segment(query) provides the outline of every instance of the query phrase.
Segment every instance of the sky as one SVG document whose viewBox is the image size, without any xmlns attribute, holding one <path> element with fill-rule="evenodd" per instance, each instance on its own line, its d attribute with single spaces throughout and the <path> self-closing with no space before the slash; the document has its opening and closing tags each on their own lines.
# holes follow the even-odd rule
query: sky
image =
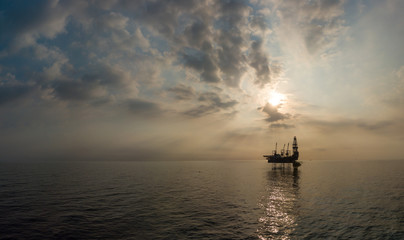
<svg viewBox="0 0 404 240">
<path fill-rule="evenodd" d="M 403 159 L 404 131 L 404 1 L 399 0 L 344 0 L 252 0 L 248 1 L 178 0 L 95 0 L 87 1 L 39 0 L 35 1 L 2 0 L 0 6 L 0 160 L 11 160 L 219 160 L 264 159 L 261 155 L 271 153 L 277 141 L 280 148 L 297 137 L 301 160 L 370 160 Z"/>
</svg>

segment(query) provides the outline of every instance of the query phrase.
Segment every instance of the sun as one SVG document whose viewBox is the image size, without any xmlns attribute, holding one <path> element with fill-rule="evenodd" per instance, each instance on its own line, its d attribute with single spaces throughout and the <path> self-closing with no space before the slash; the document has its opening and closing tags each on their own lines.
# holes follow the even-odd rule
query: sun
<svg viewBox="0 0 404 240">
<path fill-rule="evenodd" d="M 286 99 L 286 97 L 285 95 L 275 91 L 271 91 L 269 95 L 268 103 L 272 105 L 273 106 L 279 106 L 279 105 L 284 103 Z"/>
</svg>

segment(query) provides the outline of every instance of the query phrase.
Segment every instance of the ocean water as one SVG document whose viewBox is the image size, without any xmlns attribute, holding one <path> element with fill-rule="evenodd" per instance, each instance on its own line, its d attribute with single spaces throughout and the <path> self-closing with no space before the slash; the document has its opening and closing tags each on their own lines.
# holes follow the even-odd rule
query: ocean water
<svg viewBox="0 0 404 240">
<path fill-rule="evenodd" d="M 304 161 L 297 171 L 292 168 L 274 169 L 265 160 L 255 161 L 232 161 L 112 162 L 0 162 L 0 239 L 404 239 L 404 161 L 374 161 L 360 162 L 338 161 Z"/>
</svg>

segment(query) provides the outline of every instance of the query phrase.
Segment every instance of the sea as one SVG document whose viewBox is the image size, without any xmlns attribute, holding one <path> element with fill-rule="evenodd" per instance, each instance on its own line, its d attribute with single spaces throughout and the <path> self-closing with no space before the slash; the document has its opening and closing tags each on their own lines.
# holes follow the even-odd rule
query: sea
<svg viewBox="0 0 404 240">
<path fill-rule="evenodd" d="M 297 169 L 287 166 L 269 164 L 265 160 L 243 161 L 118 161 L 55 161 L 0 162 L 0 239 L 404 239 L 404 161 L 306 161 Z"/>
</svg>

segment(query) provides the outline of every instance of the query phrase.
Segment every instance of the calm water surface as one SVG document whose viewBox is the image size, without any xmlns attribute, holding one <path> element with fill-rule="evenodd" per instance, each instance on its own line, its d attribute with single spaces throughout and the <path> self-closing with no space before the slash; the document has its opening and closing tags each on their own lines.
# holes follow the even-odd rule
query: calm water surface
<svg viewBox="0 0 404 240">
<path fill-rule="evenodd" d="M 0 239 L 404 239 L 404 161 L 376 161 L 362 162 L 336 161 L 306 161 L 297 171 L 290 168 L 273 170 L 271 165 L 263 161 L 223 161 L 125 162 L 31 162 L 20 163 L 0 162 Z"/>
</svg>

